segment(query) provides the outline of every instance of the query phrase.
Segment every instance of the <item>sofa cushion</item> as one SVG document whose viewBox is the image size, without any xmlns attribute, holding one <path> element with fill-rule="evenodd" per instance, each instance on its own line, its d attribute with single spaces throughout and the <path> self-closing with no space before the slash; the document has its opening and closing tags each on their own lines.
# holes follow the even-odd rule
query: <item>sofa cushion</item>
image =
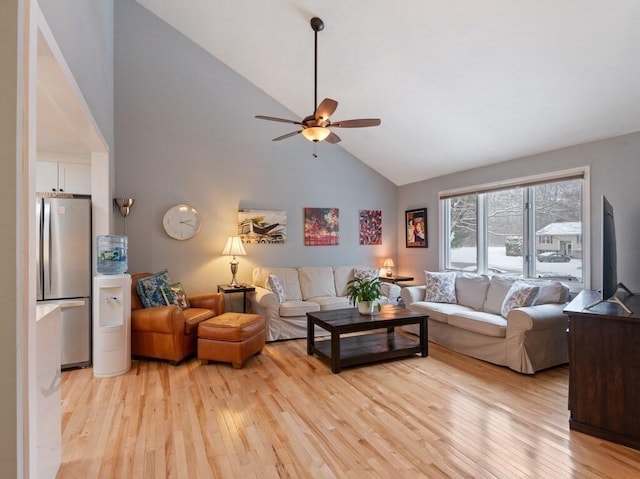
<svg viewBox="0 0 640 479">
<path fill-rule="evenodd" d="M 275 293 L 278 298 L 278 302 L 282 303 L 286 301 L 286 293 L 280 281 L 277 276 L 273 274 L 268 274 L 268 289 Z"/>
<path fill-rule="evenodd" d="M 307 312 L 316 312 L 320 311 L 320 307 L 317 303 L 305 301 L 295 300 L 288 300 L 281 304 L 280 303 L 279 312 L 279 316 L 284 317 L 292 317 L 305 316 Z"/>
<path fill-rule="evenodd" d="M 477 311 L 463 311 L 450 315 L 448 319 L 449 324 L 458 328 L 489 336 L 502 338 L 506 337 L 507 321 L 503 317 L 489 313 Z"/>
<path fill-rule="evenodd" d="M 563 303 L 568 301 L 569 288 L 564 284 L 558 281 L 531 279 L 527 279 L 526 282 L 539 287 L 539 291 L 537 296 L 533 305 Z"/>
<path fill-rule="evenodd" d="M 350 265 L 339 265 L 337 266 L 333 266 L 334 281 L 335 285 L 336 296 L 347 296 L 347 291 L 348 281 L 352 280 L 354 276 L 354 270 L 361 267 Z"/>
<path fill-rule="evenodd" d="M 158 273 L 138 279 L 136 286 L 136 291 L 144 307 L 147 308 L 160 306 L 164 306 L 167 304 L 162 293 L 162 288 L 172 285 L 166 268 Z"/>
<path fill-rule="evenodd" d="M 483 311 L 494 314 L 501 315 L 502 305 L 507 294 L 512 285 L 515 281 L 515 278 L 502 277 L 497 275 L 491 277 L 490 283 L 485 301 L 483 307 Z"/>
<path fill-rule="evenodd" d="M 425 301 L 441 303 L 456 303 L 456 291 L 455 286 L 456 272 L 433 272 L 425 271 L 425 283 L 426 287 L 425 294 Z"/>
<path fill-rule="evenodd" d="M 322 297 L 310 298 L 306 301 L 315 303 L 319 305 L 321 311 L 327 310 L 342 309 L 350 308 L 351 306 L 347 297 L 331 296 Z"/>
<path fill-rule="evenodd" d="M 482 311 L 488 289 L 490 282 L 490 278 L 485 275 L 480 275 L 464 273 L 458 273 L 456 277 L 455 286 L 457 303 L 471 308 L 477 311 Z"/>
<path fill-rule="evenodd" d="M 315 297 L 332 296 L 336 296 L 333 269 L 331 266 L 314 266 L 310 267 L 298 267 L 298 275 L 303 301 Z"/>
<path fill-rule="evenodd" d="M 470 311 L 468 307 L 453 303 L 440 303 L 419 301 L 411 304 L 411 310 L 424 313 L 428 315 L 430 320 L 433 320 L 444 323 L 448 323 L 448 315 Z"/>
<path fill-rule="evenodd" d="M 258 267 L 253 270 L 252 281 L 254 285 L 264 288 L 269 289 L 268 282 L 268 278 L 269 274 L 273 274 L 277 276 L 284 290 L 287 300 L 302 300 L 302 295 L 299 282 L 297 269 L 293 268 L 278 268 Z"/>
<path fill-rule="evenodd" d="M 534 303 L 539 291 L 539 287 L 530 284 L 523 281 L 515 281 L 509 290 L 503 302 L 501 309 L 501 314 L 505 319 L 511 310 L 517 308 L 530 306 Z"/>
</svg>

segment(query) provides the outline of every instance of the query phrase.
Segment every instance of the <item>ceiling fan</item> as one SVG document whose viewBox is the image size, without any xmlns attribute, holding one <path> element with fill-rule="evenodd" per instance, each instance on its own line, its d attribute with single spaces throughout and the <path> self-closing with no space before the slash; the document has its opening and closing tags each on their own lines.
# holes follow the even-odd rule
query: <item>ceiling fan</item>
<svg viewBox="0 0 640 479">
<path fill-rule="evenodd" d="M 313 17 L 310 21 L 311 28 L 314 32 L 315 50 L 314 55 L 314 113 L 306 117 L 300 121 L 285 119 L 261 115 L 256 115 L 254 118 L 300 125 L 301 129 L 286 134 L 275 138 L 271 141 L 279 141 L 296 135 L 302 133 L 305 138 L 315 143 L 325 140 L 330 143 L 337 143 L 341 141 L 340 137 L 330 130 L 330 128 L 356 128 L 377 126 L 381 124 L 381 119 L 356 119 L 331 122 L 330 117 L 335 111 L 339 103 L 331 98 L 326 98 L 318 105 L 317 100 L 317 34 L 324 29 L 324 23 L 319 17 Z"/>
</svg>

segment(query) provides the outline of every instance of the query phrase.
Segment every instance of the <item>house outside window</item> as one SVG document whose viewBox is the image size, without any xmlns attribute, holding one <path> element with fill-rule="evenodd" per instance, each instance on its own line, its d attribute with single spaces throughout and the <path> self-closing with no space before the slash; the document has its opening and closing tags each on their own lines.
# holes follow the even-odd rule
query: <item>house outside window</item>
<svg viewBox="0 0 640 479">
<path fill-rule="evenodd" d="M 547 178 L 542 181 L 538 178 L 516 180 L 513 186 L 481 186 L 464 193 L 444 192 L 440 194 L 443 214 L 443 264 L 445 269 L 452 270 L 505 275 L 524 278 L 545 278 L 563 280 L 574 292 L 584 287 L 585 270 L 582 258 L 588 253 L 583 250 L 583 204 L 588 204 L 585 199 L 584 174 L 573 172 L 569 177 Z"/>
</svg>

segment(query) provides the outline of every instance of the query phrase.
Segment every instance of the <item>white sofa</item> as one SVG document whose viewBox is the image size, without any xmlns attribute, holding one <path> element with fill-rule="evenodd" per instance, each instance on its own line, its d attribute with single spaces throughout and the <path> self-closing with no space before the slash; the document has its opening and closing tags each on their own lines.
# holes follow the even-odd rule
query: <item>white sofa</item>
<svg viewBox="0 0 640 479">
<path fill-rule="evenodd" d="M 401 290 L 401 296 L 407 307 L 414 311 L 423 312 L 429 315 L 428 335 L 430 341 L 466 355 L 510 368 L 521 373 L 532 374 L 540 370 L 568 362 L 568 346 L 567 337 L 568 319 L 563 313 L 564 304 L 569 300 L 568 288 L 558 281 L 522 280 L 539 287 L 536 297 L 531 306 L 512 308 L 504 318 L 501 313 L 501 307 L 515 279 L 496 276 L 490 277 L 482 275 L 457 274 L 455 280 L 456 302 L 448 303 L 425 301 L 426 285 L 406 287 Z M 406 326 L 407 331 L 417 334 L 417 329 Z"/>
<path fill-rule="evenodd" d="M 252 273 L 252 283 L 256 291 L 248 295 L 252 312 L 264 316 L 267 330 L 267 341 L 301 338 L 307 337 L 307 322 L 306 313 L 327 310 L 341 309 L 353 307 L 347 297 L 347 282 L 354 278 L 355 269 L 374 270 L 365 266 L 343 265 L 345 266 L 306 266 L 294 268 L 264 267 L 255 268 Z M 383 298 L 379 302 L 395 304 L 400 294 L 400 287 L 389 283 L 382 283 Z M 276 276 L 284 291 L 285 299 L 280 301 L 278 294 L 270 289 L 269 274 Z M 323 329 L 316 329 L 318 335 L 327 334 Z"/>
</svg>

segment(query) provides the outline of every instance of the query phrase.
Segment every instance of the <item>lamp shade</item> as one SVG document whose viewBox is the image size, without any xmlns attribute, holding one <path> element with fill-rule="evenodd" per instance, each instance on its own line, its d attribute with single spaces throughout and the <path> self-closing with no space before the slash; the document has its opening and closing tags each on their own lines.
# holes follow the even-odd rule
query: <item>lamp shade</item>
<svg viewBox="0 0 640 479">
<path fill-rule="evenodd" d="M 324 127 L 315 126 L 313 127 L 309 127 L 302 130 L 303 136 L 310 141 L 317 142 L 322 141 L 328 137 L 331 132 L 328 128 Z"/>
<path fill-rule="evenodd" d="M 233 256 L 237 256 L 246 255 L 246 252 L 244 248 L 240 236 L 233 236 L 228 238 L 226 244 L 222 252 L 222 255 Z"/>
<path fill-rule="evenodd" d="M 386 276 L 391 277 L 392 275 L 392 268 L 394 267 L 394 263 L 392 259 L 388 258 L 384 260 L 383 264 L 383 268 L 386 268 Z"/>
</svg>

